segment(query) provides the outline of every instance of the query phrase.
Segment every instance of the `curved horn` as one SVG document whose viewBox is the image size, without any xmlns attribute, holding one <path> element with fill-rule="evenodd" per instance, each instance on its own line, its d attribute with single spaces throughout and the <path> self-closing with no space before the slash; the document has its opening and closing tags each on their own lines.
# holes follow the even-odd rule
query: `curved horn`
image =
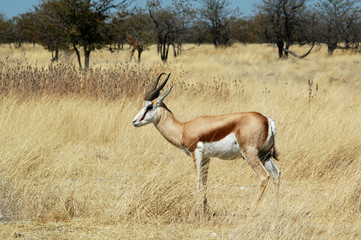
<svg viewBox="0 0 361 240">
<path fill-rule="evenodd" d="M 157 88 L 157 92 L 158 91 L 162 90 L 165 85 L 167 82 L 171 74 L 170 72 L 167 77 L 163 83 Z"/>
<path fill-rule="evenodd" d="M 159 81 L 162 75 L 166 74 L 164 72 L 160 74 L 157 79 L 155 83 L 149 92 L 150 92 L 156 89 Z"/>
<path fill-rule="evenodd" d="M 164 82 L 157 88 L 158 83 L 162 75 L 166 74 L 165 73 L 161 73 L 163 74 L 160 74 L 156 81 L 151 90 L 146 93 L 144 100 L 147 101 L 151 101 L 158 97 L 159 97 L 159 93 L 165 85 L 167 82 L 170 76 L 170 74 L 168 74 L 168 75 Z"/>
</svg>

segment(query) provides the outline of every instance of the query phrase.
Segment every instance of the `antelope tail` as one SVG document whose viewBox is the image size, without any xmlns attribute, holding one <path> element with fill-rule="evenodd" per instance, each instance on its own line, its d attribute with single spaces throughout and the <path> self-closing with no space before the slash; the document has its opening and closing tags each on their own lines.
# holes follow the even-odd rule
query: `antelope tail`
<svg viewBox="0 0 361 240">
<path fill-rule="evenodd" d="M 273 147 L 271 151 L 271 157 L 278 161 L 279 161 L 278 156 L 278 151 L 277 153 L 275 144 L 276 128 L 276 124 L 274 120 L 271 120 L 271 128 L 273 140 Z"/>
</svg>

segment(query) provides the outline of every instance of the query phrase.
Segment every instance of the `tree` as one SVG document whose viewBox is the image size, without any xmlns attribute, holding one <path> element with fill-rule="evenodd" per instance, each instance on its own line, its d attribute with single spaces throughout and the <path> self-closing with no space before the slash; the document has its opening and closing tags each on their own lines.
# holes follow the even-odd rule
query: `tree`
<svg viewBox="0 0 361 240">
<path fill-rule="evenodd" d="M 112 39 L 119 44 L 119 40 L 129 44 L 130 54 L 130 58 L 131 60 L 137 50 L 138 55 L 138 64 L 141 60 L 141 55 L 154 41 L 154 34 L 152 21 L 149 15 L 145 9 L 140 8 L 136 8 L 128 12 L 120 12 L 116 13 L 113 17 L 111 26 L 112 30 Z M 120 47 L 117 48 L 120 49 Z"/>
<path fill-rule="evenodd" d="M 99 49 L 106 44 L 110 42 L 109 26 L 107 22 L 110 17 L 110 10 L 123 8 L 127 0 L 123 0 L 119 2 L 112 0 L 43 0 L 38 9 L 42 15 L 41 19 L 43 24 L 47 24 L 49 28 L 54 30 L 49 33 L 54 40 L 61 38 L 62 45 L 59 47 L 66 48 L 70 45 L 72 46 L 77 56 L 80 68 L 82 68 L 80 53 L 78 48 L 82 46 L 84 53 L 84 65 L 85 69 L 89 69 L 90 53 L 96 49 Z M 60 29 L 61 31 L 61 36 L 57 36 Z M 43 22 L 47 20 L 49 23 Z"/>
<path fill-rule="evenodd" d="M 35 41 L 40 44 L 45 48 L 52 52 L 52 61 L 57 61 L 59 56 L 59 50 L 69 50 L 70 48 L 69 34 L 67 33 L 67 29 L 61 18 L 59 18 L 57 10 L 57 3 L 53 2 L 54 3 L 48 2 L 49 3 L 44 3 L 38 7 L 35 8 L 35 13 L 36 17 L 33 22 L 35 25 L 36 31 Z"/>
<path fill-rule="evenodd" d="M 169 47 L 173 46 L 174 51 L 174 55 L 177 56 L 176 48 L 175 44 L 177 43 L 180 47 L 182 43 L 182 38 L 186 33 L 190 26 L 190 23 L 194 15 L 194 11 L 192 10 L 191 3 L 187 0 L 173 0 L 171 6 L 163 7 L 161 2 L 157 0 L 151 0 L 147 2 L 148 7 L 149 15 L 152 21 L 154 28 L 156 36 L 157 42 L 157 49 L 162 61 L 166 62 L 168 58 Z"/>
<path fill-rule="evenodd" d="M 131 59 L 136 51 L 138 52 L 138 64 L 141 60 L 141 54 L 147 47 L 153 43 L 153 39 L 154 35 L 152 29 L 152 22 L 150 16 L 140 9 L 133 12 L 126 22 L 127 24 L 127 40 L 131 48 Z"/>
<path fill-rule="evenodd" d="M 288 56 L 289 51 L 289 47 L 295 42 L 295 38 L 298 30 L 307 27 L 307 22 L 303 16 L 305 16 L 306 0 L 262 0 L 262 2 L 257 5 L 258 10 L 258 14 L 257 18 L 260 26 L 264 26 L 260 33 L 263 35 L 265 41 L 272 42 L 276 44 L 278 48 L 278 53 L 280 58 Z"/>
<path fill-rule="evenodd" d="M 200 20 L 205 26 L 212 38 L 212 41 L 216 49 L 220 44 L 225 45 L 229 42 L 230 38 L 228 30 L 228 26 L 230 22 L 230 17 L 232 12 L 229 8 L 229 2 L 226 0 L 201 0 L 200 2 L 202 6 L 199 10 L 200 17 L 199 15 Z"/>
<path fill-rule="evenodd" d="M 229 26 L 230 38 L 234 41 L 244 43 L 256 42 L 256 36 L 252 28 L 253 28 L 253 23 L 250 19 L 244 18 L 238 17 L 240 18 L 232 17 L 231 16 Z"/>
<path fill-rule="evenodd" d="M 8 28 L 9 30 L 9 21 L 8 21 L 3 13 L 0 13 L 0 43 L 7 43 L 9 39 Z"/>
<path fill-rule="evenodd" d="M 16 32 L 15 36 L 23 41 L 31 42 L 35 42 L 41 45 L 46 49 L 52 52 L 52 60 L 58 60 L 58 55 L 59 49 L 65 49 L 69 46 L 65 39 L 63 39 L 64 35 L 64 30 L 59 22 L 55 21 L 57 19 L 53 17 L 53 12 L 47 5 L 42 8 L 35 7 L 33 11 L 30 11 L 15 17 L 16 21 Z"/>
<path fill-rule="evenodd" d="M 126 41 L 129 45 L 130 53 L 130 59 L 132 59 L 136 50 L 138 53 L 138 64 L 141 60 L 141 56 L 144 50 L 146 50 L 148 46 L 154 42 L 153 36 L 154 36 L 152 20 L 143 8 L 137 8 L 127 12 L 117 12 L 113 17 L 111 27 L 112 30 L 111 37 L 118 45 L 118 49 L 120 49 L 120 45 L 119 42 L 126 43 Z"/>
<path fill-rule="evenodd" d="M 2 35 L 2 42 L 6 42 L 14 45 L 15 48 L 20 48 L 24 42 L 33 42 L 31 31 L 25 29 L 28 22 L 29 21 L 25 20 L 27 16 L 27 14 L 22 14 L 20 15 L 12 18 L 8 20 L 4 20 L 0 23 L 2 30 L 0 34 Z"/>
<path fill-rule="evenodd" d="M 316 6 L 319 17 L 319 33 L 318 38 L 320 42 L 325 43 L 328 47 L 328 54 L 331 56 L 334 50 L 338 48 L 343 49 L 354 47 L 358 47 L 359 42 L 361 41 L 360 22 L 361 17 L 360 12 L 360 8 L 356 7 L 356 3 L 360 2 L 356 0 L 319 0 Z M 344 46 L 340 46 L 339 42 L 344 42 Z"/>
<path fill-rule="evenodd" d="M 33 42 L 35 41 L 36 33 L 35 28 L 37 19 L 36 18 L 35 13 L 30 11 L 23 14 L 21 14 L 13 18 L 14 24 L 14 31 L 16 32 L 13 36 L 17 39 L 18 45 L 19 48 L 23 42 Z"/>
<path fill-rule="evenodd" d="M 110 45 L 115 44 L 115 49 L 111 45 L 110 47 L 110 51 L 114 51 L 114 49 L 119 50 L 123 50 L 124 49 L 124 45 L 127 41 L 127 29 L 128 27 L 126 22 L 128 17 L 129 17 L 129 13 L 125 11 L 117 11 L 112 17 L 111 23 L 109 27 L 110 28 L 111 36 L 111 41 Z"/>
</svg>

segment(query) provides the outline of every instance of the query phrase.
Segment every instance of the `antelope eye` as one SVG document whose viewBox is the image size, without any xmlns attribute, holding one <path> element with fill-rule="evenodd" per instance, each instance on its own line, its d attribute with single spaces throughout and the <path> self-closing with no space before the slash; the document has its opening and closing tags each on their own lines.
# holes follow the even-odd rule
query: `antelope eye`
<svg viewBox="0 0 361 240">
<path fill-rule="evenodd" d="M 146 111 L 149 111 L 153 109 L 153 105 L 149 105 L 148 107 L 147 105 Z"/>
</svg>

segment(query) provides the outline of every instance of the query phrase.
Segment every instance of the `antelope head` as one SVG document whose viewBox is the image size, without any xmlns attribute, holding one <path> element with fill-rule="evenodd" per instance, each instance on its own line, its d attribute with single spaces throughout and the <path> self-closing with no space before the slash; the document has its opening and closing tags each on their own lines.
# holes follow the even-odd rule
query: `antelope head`
<svg viewBox="0 0 361 240">
<path fill-rule="evenodd" d="M 164 106 L 163 101 L 168 95 L 173 87 L 170 88 L 160 96 L 160 92 L 163 88 L 167 82 L 170 76 L 170 74 L 169 73 L 165 80 L 158 88 L 158 83 L 160 79 L 165 73 L 161 73 L 158 77 L 155 83 L 151 89 L 147 92 L 144 99 L 145 101 L 145 105 L 135 117 L 133 120 L 133 125 L 136 127 L 140 127 L 150 123 L 154 123 L 158 122 L 161 116 L 160 107 Z"/>
</svg>

